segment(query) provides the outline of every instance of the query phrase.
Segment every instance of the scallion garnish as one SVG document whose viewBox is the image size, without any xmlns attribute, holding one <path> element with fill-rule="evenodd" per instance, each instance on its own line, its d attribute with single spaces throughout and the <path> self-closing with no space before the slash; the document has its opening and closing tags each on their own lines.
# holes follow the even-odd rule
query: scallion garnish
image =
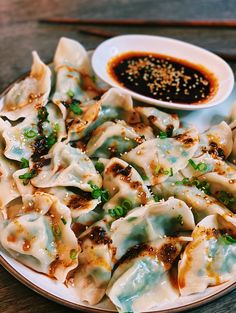
<svg viewBox="0 0 236 313">
<path fill-rule="evenodd" d="M 219 194 L 219 195 L 218 199 L 225 205 L 231 209 L 236 202 L 236 197 L 233 196 L 233 195 L 222 190 L 221 190 Z"/>
<path fill-rule="evenodd" d="M 167 133 L 163 131 L 160 131 L 159 136 L 160 139 L 164 139 L 168 137 Z"/>
<path fill-rule="evenodd" d="M 173 176 L 173 170 L 174 169 L 170 168 L 165 170 L 162 172 L 166 175 Z"/>
<path fill-rule="evenodd" d="M 121 205 L 117 206 L 113 209 L 109 209 L 108 212 L 109 213 L 111 217 L 116 218 L 124 217 L 129 211 L 133 209 L 133 203 L 128 199 L 124 199 L 121 203 Z"/>
<path fill-rule="evenodd" d="M 191 159 L 189 159 L 188 162 L 196 171 L 197 168 L 197 164 Z"/>
<path fill-rule="evenodd" d="M 69 98 L 73 98 L 74 96 L 74 92 L 72 90 L 68 90 L 67 93 L 67 95 Z"/>
<path fill-rule="evenodd" d="M 160 171 L 161 167 L 160 163 L 158 163 L 154 170 L 154 174 L 157 175 L 158 175 L 158 174 Z"/>
<path fill-rule="evenodd" d="M 188 161 L 191 166 L 196 170 L 203 172 L 204 172 L 206 171 L 208 167 L 206 166 L 208 165 L 203 162 L 199 162 L 201 163 L 197 164 L 191 159 L 188 160 Z"/>
<path fill-rule="evenodd" d="M 118 218 L 125 216 L 126 212 L 126 210 L 120 206 L 117 206 L 113 209 L 109 209 L 108 212 L 109 213 L 111 217 Z"/>
<path fill-rule="evenodd" d="M 92 189 L 91 195 L 93 199 L 98 199 L 100 198 L 102 202 L 107 202 L 109 199 L 109 194 L 108 190 L 104 189 L 101 189 L 96 185 L 92 183 L 89 183 Z"/>
<path fill-rule="evenodd" d="M 101 173 L 103 172 L 105 167 L 103 163 L 98 161 L 95 163 L 95 167 L 98 172 Z"/>
<path fill-rule="evenodd" d="M 28 168 L 29 166 L 29 161 L 25 158 L 21 158 L 20 168 L 23 169 L 24 168 Z"/>
<path fill-rule="evenodd" d="M 50 149 L 57 141 L 57 134 L 54 132 L 53 132 L 47 137 L 46 138 L 46 144 L 48 149 Z"/>
<path fill-rule="evenodd" d="M 132 210 L 133 206 L 132 200 L 131 202 L 129 199 L 124 199 L 121 204 L 122 208 L 123 208 L 128 211 Z"/>
<path fill-rule="evenodd" d="M 28 184 L 30 179 L 31 179 L 37 175 L 37 173 L 35 169 L 34 169 L 30 170 L 31 171 L 25 173 L 25 174 L 20 175 L 19 178 L 23 180 L 23 184 L 26 185 Z"/>
<path fill-rule="evenodd" d="M 164 200 L 163 196 L 156 194 L 155 193 L 154 197 L 153 197 L 155 202 L 158 202 L 162 200 L 163 198 Z"/>
<path fill-rule="evenodd" d="M 56 239 L 59 239 L 60 238 L 62 233 L 61 234 L 61 230 L 59 226 L 57 225 L 53 225 L 52 228 L 53 233 Z"/>
<path fill-rule="evenodd" d="M 38 110 L 38 114 L 37 116 L 40 122 L 48 122 L 48 116 L 49 114 L 46 108 L 47 107 L 42 107 Z"/>
<path fill-rule="evenodd" d="M 77 258 L 78 253 L 76 249 L 72 249 L 71 251 L 70 249 L 70 257 L 72 260 L 76 260 Z"/>
<path fill-rule="evenodd" d="M 83 111 L 79 106 L 80 103 L 82 103 L 78 100 L 73 100 L 69 107 L 72 112 L 77 115 L 81 115 L 83 112 Z"/>
<path fill-rule="evenodd" d="M 68 224 L 67 223 L 66 219 L 63 217 L 61 217 L 61 220 L 64 225 Z"/>
<path fill-rule="evenodd" d="M 221 236 L 220 239 L 221 242 L 227 245 L 234 244 L 236 243 L 236 239 L 232 238 L 230 235 L 226 234 L 225 234 Z"/>
<path fill-rule="evenodd" d="M 23 132 L 25 133 L 23 133 L 25 138 L 30 139 L 31 139 L 37 136 L 37 132 L 31 129 L 28 129 Z"/>
</svg>

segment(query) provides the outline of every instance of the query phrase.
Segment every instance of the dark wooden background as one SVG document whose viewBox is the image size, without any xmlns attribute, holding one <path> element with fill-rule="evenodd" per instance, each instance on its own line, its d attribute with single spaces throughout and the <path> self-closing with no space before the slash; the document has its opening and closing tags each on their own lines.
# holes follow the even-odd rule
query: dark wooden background
<svg viewBox="0 0 236 313">
<path fill-rule="evenodd" d="M 41 17 L 64 16 L 89 18 L 129 18 L 164 19 L 236 19 L 236 0 L 230 0 L 116 0 L 0 0 L 0 91 L 4 88 L 14 79 L 29 70 L 31 63 L 31 50 L 37 50 L 42 58 L 46 62 L 51 60 L 58 40 L 62 36 L 67 36 L 78 40 L 89 49 L 96 47 L 102 39 L 94 36 L 79 34 L 77 26 L 51 25 L 40 24 L 36 21 Z M 184 40 L 206 48 L 224 53 L 236 53 L 236 29 L 182 28 L 175 28 L 109 27 L 108 31 L 113 31 L 120 34 L 137 33 L 162 35 Z M 0 265 L 0 313 L 48 313 L 52 312 L 63 313 L 73 311 L 47 300 L 25 287 L 4 270 Z M 236 313 L 236 290 L 222 298 L 190 312 L 194 313 Z M 232 68 L 236 70 L 236 64 L 231 63 Z"/>
</svg>

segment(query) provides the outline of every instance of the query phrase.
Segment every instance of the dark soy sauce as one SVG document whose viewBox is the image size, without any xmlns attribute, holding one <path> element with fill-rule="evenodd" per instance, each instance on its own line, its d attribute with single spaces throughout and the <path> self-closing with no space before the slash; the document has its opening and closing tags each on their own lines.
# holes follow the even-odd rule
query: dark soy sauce
<svg viewBox="0 0 236 313">
<path fill-rule="evenodd" d="M 175 58 L 169 56 L 156 54 L 147 52 L 127 52 L 116 57 L 111 60 L 108 65 L 108 71 L 114 80 L 124 87 L 141 95 L 153 98 L 157 100 L 186 104 L 202 104 L 207 102 L 216 92 L 218 86 L 218 82 L 213 73 L 209 72 L 207 69 L 200 65 L 193 64 L 187 61 Z"/>
</svg>

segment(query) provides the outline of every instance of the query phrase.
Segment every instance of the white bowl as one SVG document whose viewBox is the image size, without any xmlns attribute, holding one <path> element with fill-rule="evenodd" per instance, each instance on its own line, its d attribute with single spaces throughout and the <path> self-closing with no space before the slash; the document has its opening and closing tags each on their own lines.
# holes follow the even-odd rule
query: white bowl
<svg viewBox="0 0 236 313">
<path fill-rule="evenodd" d="M 124 35 L 122 36 L 117 36 L 105 41 L 98 46 L 93 55 L 92 60 L 92 66 L 97 76 L 113 87 L 117 87 L 130 94 L 134 98 L 140 101 L 161 107 L 185 110 L 196 110 L 208 108 L 222 103 L 230 94 L 234 85 L 234 75 L 229 65 L 222 59 L 216 55 L 204 49 L 188 43 L 181 41 L 165 37 L 144 35 Z M 162 101 L 147 97 L 123 87 L 110 76 L 107 70 L 108 62 L 117 55 L 130 51 L 145 52 L 149 52 L 167 55 L 173 57 L 188 61 L 194 64 L 201 65 L 214 74 L 218 81 L 218 88 L 214 96 L 204 103 L 202 104 L 187 104 Z"/>
</svg>

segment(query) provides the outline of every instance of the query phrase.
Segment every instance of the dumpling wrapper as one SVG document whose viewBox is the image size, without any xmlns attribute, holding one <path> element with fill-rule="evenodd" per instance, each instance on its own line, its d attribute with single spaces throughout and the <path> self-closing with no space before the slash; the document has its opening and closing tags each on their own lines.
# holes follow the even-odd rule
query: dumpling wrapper
<svg viewBox="0 0 236 313">
<path fill-rule="evenodd" d="M 119 205 L 121 205 L 123 200 L 129 200 L 132 204 L 133 208 L 145 204 L 152 199 L 149 189 L 145 185 L 140 175 L 134 168 L 124 161 L 120 159 L 116 158 L 112 158 L 106 166 L 103 173 L 104 182 L 103 187 L 109 191 L 110 198 L 108 202 L 104 205 L 104 209 L 107 211 Z"/>
<path fill-rule="evenodd" d="M 4 116 L 13 121 L 14 121 L 20 118 L 24 118 L 28 116 L 34 108 L 40 107 L 46 105 L 51 88 L 51 72 L 48 66 L 43 63 L 35 51 L 32 53 L 33 57 L 33 63 L 31 69 L 30 75 L 23 80 L 18 83 L 15 83 L 5 96 L 3 106 L 0 112 L 0 116 Z"/>
<path fill-rule="evenodd" d="M 234 277 L 236 273 L 236 239 L 232 242 L 228 241 L 224 236 L 225 231 L 230 236 L 236 237 L 236 227 L 221 216 L 217 214 L 213 215 L 210 215 L 205 218 L 197 225 L 192 234 L 193 241 L 188 244 L 179 263 L 178 274 L 178 281 L 181 295 L 184 296 L 191 294 L 205 291 L 208 286 L 215 286 L 227 281 Z"/>
<path fill-rule="evenodd" d="M 91 184 L 92 183 L 100 188 L 102 184 L 102 178 L 97 172 L 92 162 L 87 155 L 78 148 L 74 148 L 64 142 L 57 142 L 50 151 L 51 158 L 51 162 L 48 166 L 44 166 L 41 170 L 38 175 L 31 180 L 32 185 L 38 188 L 44 188 L 65 186 L 72 187 L 76 187 L 82 190 L 87 191 L 92 191 Z"/>
<path fill-rule="evenodd" d="M 110 299 L 117 308 L 119 312 L 132 312 L 139 313 L 161 305 L 167 301 L 172 301 L 178 298 L 179 294 L 178 290 L 174 288 L 167 272 L 171 268 L 173 263 L 180 252 L 182 247 L 181 241 L 177 238 L 167 238 L 159 239 L 155 241 L 135 246 L 129 250 L 115 266 L 115 270 L 108 286 L 106 293 Z"/>
<path fill-rule="evenodd" d="M 26 199 L 23 205 L 24 215 L 21 211 L 17 217 L 17 215 L 11 220 L 5 220 L 0 224 L 1 232 L 0 241 L 2 246 L 16 259 L 22 263 L 39 272 L 45 273 L 51 277 L 54 277 L 61 282 L 64 282 L 69 271 L 77 267 L 78 262 L 77 257 L 80 250 L 75 236 L 70 227 L 71 223 L 71 216 L 70 211 L 66 206 L 62 204 L 54 197 L 46 193 L 36 192 L 34 196 L 30 196 Z"/>
<path fill-rule="evenodd" d="M 131 164 L 135 167 L 144 179 L 147 185 L 155 185 L 164 181 L 171 175 L 173 175 L 188 164 L 188 160 L 194 155 L 199 143 L 199 137 L 198 132 L 194 129 L 187 130 L 180 130 L 181 132 L 174 137 L 162 139 L 158 138 L 146 141 L 122 156 L 122 159 Z"/>
</svg>

